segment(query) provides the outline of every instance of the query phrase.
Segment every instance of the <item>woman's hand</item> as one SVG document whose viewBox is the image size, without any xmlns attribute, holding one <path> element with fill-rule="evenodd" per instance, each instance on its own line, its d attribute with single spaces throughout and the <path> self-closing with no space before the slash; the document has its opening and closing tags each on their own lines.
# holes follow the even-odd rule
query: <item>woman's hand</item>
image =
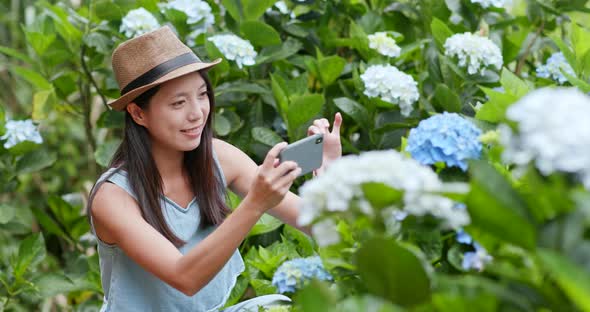
<svg viewBox="0 0 590 312">
<path fill-rule="evenodd" d="M 301 168 L 293 161 L 288 161 L 278 164 L 278 156 L 281 150 L 287 146 L 287 142 L 283 142 L 276 145 L 268 152 L 262 165 L 258 167 L 257 171 L 249 191 L 246 196 L 245 200 L 249 200 L 260 215 L 279 204 L 287 193 L 293 182 L 301 172 Z"/>
<path fill-rule="evenodd" d="M 323 173 L 330 163 L 342 156 L 342 149 L 340 137 L 340 129 L 342 122 L 342 116 L 338 111 L 335 115 L 332 131 L 329 130 L 330 124 L 326 118 L 318 119 L 314 120 L 313 124 L 308 129 L 308 136 L 320 133 L 322 133 L 324 142 L 323 149 L 323 155 L 322 166 L 318 169 L 314 171 L 314 175 Z"/>
</svg>

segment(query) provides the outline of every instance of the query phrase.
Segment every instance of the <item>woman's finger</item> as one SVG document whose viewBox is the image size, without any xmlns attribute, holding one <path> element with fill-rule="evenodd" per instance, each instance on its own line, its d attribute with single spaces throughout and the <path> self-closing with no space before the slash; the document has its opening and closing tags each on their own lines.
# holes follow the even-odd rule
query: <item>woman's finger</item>
<svg viewBox="0 0 590 312">
<path fill-rule="evenodd" d="M 317 127 L 320 131 L 320 133 L 326 133 L 327 131 L 327 130 L 324 123 L 321 119 L 317 119 L 313 121 L 313 126 Z"/>
<path fill-rule="evenodd" d="M 312 125 L 308 128 L 308 133 L 307 131 L 308 136 L 311 135 L 317 134 L 321 133 L 320 129 L 316 126 Z"/>
<path fill-rule="evenodd" d="M 340 113 L 338 111 L 335 115 L 334 123 L 332 128 L 332 132 L 331 133 L 339 134 L 340 133 L 340 129 L 343 119 Z"/>
<path fill-rule="evenodd" d="M 329 131 L 330 123 L 328 120 L 329 119 L 323 118 L 322 117 L 321 122 L 322 122 L 324 127 L 325 127 L 326 131 Z"/>
</svg>

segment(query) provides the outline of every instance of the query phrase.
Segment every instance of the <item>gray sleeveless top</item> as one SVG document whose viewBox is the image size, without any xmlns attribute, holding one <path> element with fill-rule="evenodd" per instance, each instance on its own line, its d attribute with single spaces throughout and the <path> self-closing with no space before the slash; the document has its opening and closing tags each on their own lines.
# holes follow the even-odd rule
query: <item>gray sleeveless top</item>
<svg viewBox="0 0 590 312">
<path fill-rule="evenodd" d="M 244 264 L 240 254 L 237 249 L 230 259 L 216 276 L 209 283 L 193 296 L 188 296 L 177 290 L 144 269 L 125 254 L 125 252 L 116 246 L 103 242 L 97 237 L 102 286 L 105 294 L 104 303 L 100 311 L 216 311 L 222 308 L 229 296 L 238 276 L 244 269 Z M 175 234 L 187 243 L 178 249 L 182 254 L 186 253 L 214 230 L 214 226 L 204 227 L 200 226 L 200 217 L 199 206 L 195 197 L 185 209 L 162 195 L 161 206 L 168 225 Z M 132 197 L 137 198 L 128 183 L 126 171 L 115 168 L 111 168 L 98 179 L 97 183 L 101 182 L 114 172 L 107 180 L 126 190 Z M 215 163 L 218 168 L 217 172 L 225 186 L 227 184 L 218 161 L 214 154 Z"/>
</svg>

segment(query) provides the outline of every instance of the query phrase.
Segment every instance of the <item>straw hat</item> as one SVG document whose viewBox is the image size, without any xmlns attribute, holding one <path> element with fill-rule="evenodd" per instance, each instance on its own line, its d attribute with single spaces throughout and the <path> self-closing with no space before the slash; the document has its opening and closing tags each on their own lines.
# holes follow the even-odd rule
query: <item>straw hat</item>
<svg viewBox="0 0 590 312">
<path fill-rule="evenodd" d="M 109 104 L 114 110 L 124 110 L 127 104 L 149 89 L 159 84 L 189 73 L 207 69 L 221 62 L 221 58 L 211 62 L 202 62 L 192 50 L 180 41 L 170 27 L 165 26 L 124 42 L 115 49 L 112 56 L 112 67 L 121 92 L 121 97 Z"/>
</svg>

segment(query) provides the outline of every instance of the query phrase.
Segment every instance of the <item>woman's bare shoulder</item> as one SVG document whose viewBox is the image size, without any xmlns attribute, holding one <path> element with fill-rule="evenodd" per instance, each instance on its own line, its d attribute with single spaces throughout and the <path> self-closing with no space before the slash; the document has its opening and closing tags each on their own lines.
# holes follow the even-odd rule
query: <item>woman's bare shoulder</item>
<svg viewBox="0 0 590 312">
<path fill-rule="evenodd" d="M 122 188 L 112 183 L 106 182 L 100 185 L 96 191 L 95 195 L 91 204 L 90 210 L 95 228 L 96 232 L 101 239 L 108 243 L 116 243 L 117 237 L 124 228 L 126 223 L 131 222 L 142 218 L 140 209 L 134 198 Z"/>
</svg>

